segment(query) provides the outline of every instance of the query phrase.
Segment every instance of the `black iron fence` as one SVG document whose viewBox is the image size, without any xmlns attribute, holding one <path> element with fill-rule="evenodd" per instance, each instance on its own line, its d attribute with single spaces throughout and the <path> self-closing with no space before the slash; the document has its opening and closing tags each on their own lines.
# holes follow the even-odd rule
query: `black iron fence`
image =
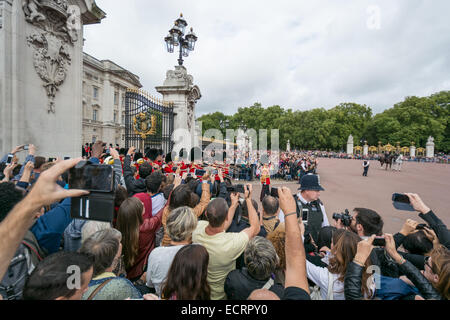
<svg viewBox="0 0 450 320">
<path fill-rule="evenodd" d="M 153 97 L 144 91 L 135 89 L 128 89 L 126 93 L 125 102 L 125 144 L 126 148 L 133 146 L 143 152 L 148 148 L 162 149 L 166 153 L 172 152 L 173 144 L 171 138 L 174 128 L 174 122 L 173 103 L 164 101 Z"/>
</svg>

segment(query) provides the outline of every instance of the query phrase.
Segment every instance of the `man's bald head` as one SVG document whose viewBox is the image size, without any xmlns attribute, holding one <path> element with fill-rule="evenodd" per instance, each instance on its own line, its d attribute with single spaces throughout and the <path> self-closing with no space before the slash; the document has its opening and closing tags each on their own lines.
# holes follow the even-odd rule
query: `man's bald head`
<svg viewBox="0 0 450 320">
<path fill-rule="evenodd" d="M 207 207 L 206 211 L 206 215 L 208 220 L 211 227 L 216 228 L 220 227 L 225 221 L 227 217 L 228 210 L 229 208 L 227 202 L 222 198 L 217 198 L 212 201 L 211 201 Z"/>
<path fill-rule="evenodd" d="M 269 290 L 265 289 L 259 289 L 253 291 L 248 298 L 248 300 L 280 300 L 280 298 L 273 292 Z"/>
</svg>

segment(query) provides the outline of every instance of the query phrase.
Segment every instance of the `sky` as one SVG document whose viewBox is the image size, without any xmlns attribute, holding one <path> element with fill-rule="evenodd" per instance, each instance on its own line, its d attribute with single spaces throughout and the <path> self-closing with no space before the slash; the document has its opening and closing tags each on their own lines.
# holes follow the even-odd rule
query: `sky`
<svg viewBox="0 0 450 320">
<path fill-rule="evenodd" d="M 198 37 L 195 49 L 185 60 L 184 65 L 200 89 L 202 97 L 197 103 L 196 116 L 219 111 L 229 115 L 233 114 L 241 107 L 247 107 L 259 102 L 264 107 L 278 105 L 285 109 L 308 110 L 321 107 L 329 109 L 344 102 L 353 102 L 370 106 L 375 114 L 391 107 L 408 96 L 427 96 L 443 90 L 450 90 L 450 24 L 448 19 L 450 1 L 446 0 L 370 0 L 319 0 L 315 1 L 293 0 L 229 0 L 225 1 L 209 0 L 184 1 L 180 0 L 96 0 L 97 5 L 108 15 L 101 23 L 84 27 L 85 52 L 101 60 L 111 60 L 140 77 L 143 89 L 157 97 L 162 97 L 154 88 L 163 84 L 167 71 L 177 65 L 178 53 L 167 53 L 164 38 L 181 12 Z"/>
</svg>

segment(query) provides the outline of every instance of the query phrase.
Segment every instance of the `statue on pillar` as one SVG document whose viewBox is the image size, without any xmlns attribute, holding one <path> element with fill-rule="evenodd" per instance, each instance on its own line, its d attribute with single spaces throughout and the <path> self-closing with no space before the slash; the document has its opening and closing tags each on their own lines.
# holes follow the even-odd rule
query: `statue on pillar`
<svg viewBox="0 0 450 320">
<path fill-rule="evenodd" d="M 352 135 L 350 135 L 347 142 L 347 154 L 353 154 L 354 150 L 353 149 L 354 144 L 354 140 Z"/>
<path fill-rule="evenodd" d="M 428 139 L 426 146 L 426 157 L 429 158 L 433 158 L 434 156 L 434 150 L 435 146 L 434 142 L 434 138 L 430 136 Z"/>
</svg>

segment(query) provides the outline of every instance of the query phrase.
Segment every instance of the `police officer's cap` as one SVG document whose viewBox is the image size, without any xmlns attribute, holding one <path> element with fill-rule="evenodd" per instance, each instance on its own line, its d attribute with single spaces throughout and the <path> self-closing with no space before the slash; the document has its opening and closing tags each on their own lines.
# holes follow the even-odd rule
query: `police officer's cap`
<svg viewBox="0 0 450 320">
<path fill-rule="evenodd" d="M 298 189 L 302 191 L 305 190 L 321 191 L 325 191 L 325 190 L 320 184 L 320 179 L 318 175 L 311 174 L 307 174 L 301 178 L 301 183 L 300 181 L 301 187 Z"/>
</svg>

